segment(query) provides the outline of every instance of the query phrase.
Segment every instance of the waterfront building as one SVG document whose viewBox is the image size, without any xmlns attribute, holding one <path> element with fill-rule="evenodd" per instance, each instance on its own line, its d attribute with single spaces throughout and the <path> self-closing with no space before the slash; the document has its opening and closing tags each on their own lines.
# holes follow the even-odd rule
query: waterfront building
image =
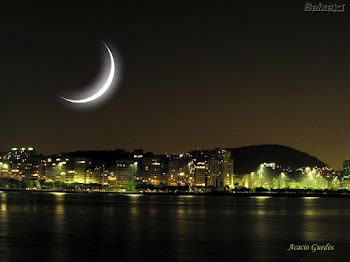
<svg viewBox="0 0 350 262">
<path fill-rule="evenodd" d="M 24 158 L 21 164 L 22 174 L 22 179 L 24 179 L 37 180 L 39 177 L 39 167 L 41 164 L 39 157 L 34 157 L 35 156 L 31 157 Z"/>
<path fill-rule="evenodd" d="M 231 152 L 228 150 L 217 148 L 213 154 L 211 156 L 209 160 L 208 186 L 221 187 L 228 186 L 232 188 L 233 186 L 233 177 L 234 179 L 233 170 L 233 160 L 231 157 Z"/>
<path fill-rule="evenodd" d="M 46 178 L 54 181 L 58 181 L 68 183 L 92 183 L 93 175 L 92 168 L 92 162 L 90 159 L 77 157 L 73 158 L 67 157 L 60 157 L 56 158 L 48 158 L 45 163 L 45 173 Z"/>
<path fill-rule="evenodd" d="M 111 187 L 113 187 L 117 186 L 117 178 L 116 174 L 112 172 L 112 173 L 109 174 L 108 177 L 107 185 Z"/>
<path fill-rule="evenodd" d="M 341 188 L 344 189 L 350 190 L 350 175 L 348 174 L 343 174 L 341 177 Z"/>
<path fill-rule="evenodd" d="M 190 163 L 190 176 L 188 180 L 189 187 L 190 186 L 207 186 L 207 178 L 209 170 L 208 165 L 208 160 L 205 156 L 204 158 L 197 158 L 193 159 Z"/>
<path fill-rule="evenodd" d="M 183 154 L 179 155 L 172 155 L 168 157 L 167 162 L 168 167 L 167 178 L 167 184 L 171 185 L 172 186 L 186 186 L 188 178 L 189 173 L 188 162 L 183 156 Z"/>
<path fill-rule="evenodd" d="M 142 170 L 143 158 L 144 154 L 142 149 L 135 149 L 134 152 L 134 162 L 136 166 L 135 165 L 136 170 L 134 180 L 136 182 L 141 182 L 142 180 Z"/>
<path fill-rule="evenodd" d="M 116 184 L 119 186 L 123 186 L 134 183 L 134 178 L 136 171 L 137 162 L 135 163 L 133 159 L 117 159 L 116 164 Z"/>
<path fill-rule="evenodd" d="M 116 166 L 105 166 L 104 169 L 104 178 L 105 179 L 107 175 L 107 185 L 117 185 L 117 181 Z M 106 183 L 105 180 L 104 180 L 104 184 Z"/>
<path fill-rule="evenodd" d="M 102 174 L 103 166 L 96 166 L 92 168 L 91 173 L 92 173 L 91 176 L 91 183 L 99 184 L 103 184 L 101 180 Z"/>
<path fill-rule="evenodd" d="M 349 174 L 350 176 L 350 160 L 348 159 L 349 160 L 344 160 L 343 163 L 343 170 L 344 174 Z"/>
<path fill-rule="evenodd" d="M 66 161 L 61 161 L 61 159 L 59 158 L 48 158 L 46 159 L 48 160 L 44 161 L 45 171 L 45 177 L 49 180 L 57 181 L 61 181 L 61 177 L 63 177 L 66 173 Z"/>
<path fill-rule="evenodd" d="M 91 164 L 92 164 L 91 160 L 90 160 L 86 158 L 74 158 L 74 172 L 75 170 L 74 177 L 74 182 L 79 183 L 91 183 Z"/>
<path fill-rule="evenodd" d="M 152 156 L 148 157 L 143 157 L 142 170 L 142 178 L 143 182 L 149 183 L 155 185 L 161 184 L 160 183 L 162 178 L 160 157 L 156 156 Z"/>
<path fill-rule="evenodd" d="M 14 147 L 3 157 L 6 159 L 6 163 L 9 169 L 7 172 L 7 176 L 20 180 L 25 179 L 33 179 L 35 180 L 39 178 L 39 173 L 42 169 L 41 168 L 41 162 L 40 158 L 36 156 L 36 152 L 33 147 L 23 148 L 25 147 L 20 148 Z"/>
</svg>

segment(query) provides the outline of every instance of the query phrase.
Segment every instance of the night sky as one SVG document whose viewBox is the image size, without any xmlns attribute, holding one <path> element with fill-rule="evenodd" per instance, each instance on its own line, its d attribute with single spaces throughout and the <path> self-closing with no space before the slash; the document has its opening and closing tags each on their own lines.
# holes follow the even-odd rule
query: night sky
<svg viewBox="0 0 350 262">
<path fill-rule="evenodd" d="M 140 148 L 157 153 L 182 153 L 196 148 L 237 147 L 258 144 L 279 144 L 289 146 L 313 155 L 337 169 L 341 169 L 342 161 L 350 156 L 350 87 L 350 3 L 343 13 L 319 13 L 303 12 L 305 1 L 245 1 L 235 3 L 212 1 L 206 3 L 185 1 L 109 1 L 84 1 L 66 4 L 61 1 L 33 1 L 25 5 L 0 5 L 0 30 L 1 36 L 0 67 L 1 105 L 0 151 L 6 152 L 14 146 L 34 146 L 39 153 L 46 154 L 65 151 L 113 149 L 122 148 L 129 150 Z M 122 77 L 106 101 L 88 108 L 72 107 L 56 95 L 76 95 L 88 93 L 93 82 L 103 73 L 106 51 L 100 41 L 106 41 L 122 65 Z"/>
</svg>

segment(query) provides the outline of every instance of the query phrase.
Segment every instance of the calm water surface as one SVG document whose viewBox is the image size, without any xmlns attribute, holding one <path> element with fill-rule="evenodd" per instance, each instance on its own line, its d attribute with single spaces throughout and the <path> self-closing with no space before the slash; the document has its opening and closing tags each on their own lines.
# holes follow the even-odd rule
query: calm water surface
<svg viewBox="0 0 350 262">
<path fill-rule="evenodd" d="M 326 198 L 283 198 L 243 197 L 239 198 L 219 196 L 120 195 L 106 194 L 67 194 L 32 192 L 0 192 L 0 261 L 265 261 L 333 261 L 347 258 L 350 254 L 350 199 Z M 335 251 L 322 252 L 300 251 L 286 252 L 291 243 L 301 244 L 330 243 L 335 246 Z"/>
</svg>

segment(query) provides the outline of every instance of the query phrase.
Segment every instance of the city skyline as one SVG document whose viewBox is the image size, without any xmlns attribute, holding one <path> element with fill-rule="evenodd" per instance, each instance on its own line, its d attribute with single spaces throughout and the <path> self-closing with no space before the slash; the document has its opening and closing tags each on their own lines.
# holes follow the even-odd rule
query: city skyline
<svg viewBox="0 0 350 262">
<path fill-rule="evenodd" d="M 242 169 L 241 163 L 248 160 L 238 156 L 234 150 L 218 148 L 214 150 L 196 150 L 178 155 L 155 155 L 151 152 L 145 152 L 141 149 L 136 149 L 132 152 L 121 150 L 117 152 L 77 152 L 63 153 L 51 156 L 38 155 L 35 148 L 14 147 L 6 153 L 0 155 L 0 186 L 5 189 L 40 190 L 42 184 L 44 190 L 55 188 L 55 183 L 62 190 L 71 190 L 75 191 L 88 190 L 126 192 L 124 191 L 143 193 L 142 189 L 163 191 L 180 189 L 189 193 L 194 192 L 198 193 L 223 191 L 228 192 L 258 193 L 263 191 L 289 193 L 294 192 L 307 193 L 312 190 L 316 193 L 332 191 L 334 193 L 349 193 L 350 185 L 349 161 L 344 161 L 342 171 L 335 171 L 309 156 L 308 165 L 301 164 L 299 155 L 305 153 L 298 152 L 299 156 L 288 154 L 279 147 L 279 154 L 290 157 L 279 162 L 263 162 L 250 150 L 248 169 Z M 237 171 L 236 166 L 241 166 Z M 299 159 L 298 164 L 294 160 Z"/>
<path fill-rule="evenodd" d="M 1 84 L 2 109 L 0 136 L 4 138 L 0 147 L 0 151 L 5 151 L 14 144 L 33 146 L 44 154 L 80 150 L 102 150 L 142 148 L 159 153 L 172 152 L 179 153 L 196 148 L 237 147 L 267 144 L 278 144 L 288 146 L 315 156 L 338 171 L 342 168 L 342 161 L 350 157 L 350 145 L 347 103 L 350 63 L 350 53 L 346 52 L 350 39 L 346 26 L 350 21 L 346 11 L 336 13 L 304 12 L 305 2 L 295 1 L 287 6 L 257 2 L 228 4 L 224 2 L 197 4 L 178 1 L 170 5 L 156 1 L 138 4 L 129 2 L 117 3 L 92 2 L 76 3 L 45 3 L 34 1 L 23 5 L 2 4 L 0 12 L 3 36 L 0 67 L 2 74 Z M 70 107 L 56 95 L 84 93 L 101 73 L 104 51 L 100 41 L 105 41 L 120 58 L 122 72 L 119 84 L 105 102 L 91 108 Z"/>
<path fill-rule="evenodd" d="M 65 155 L 70 153 L 83 152 L 98 152 L 119 151 L 117 150 L 125 151 L 125 153 L 132 153 L 136 150 L 141 150 L 148 153 L 154 154 L 155 156 L 166 155 L 182 155 L 186 153 L 199 150 L 200 151 L 213 151 L 218 148 L 229 149 L 229 150 L 234 149 L 246 148 L 253 147 L 273 146 L 289 148 L 292 150 L 296 150 L 297 152 L 304 153 L 312 157 L 314 157 L 321 162 L 325 163 L 329 167 L 337 171 L 343 170 L 343 162 L 349 160 L 349 158 L 342 159 L 338 160 L 341 162 L 341 168 L 335 169 L 330 165 L 326 162 L 323 161 L 316 156 L 299 150 L 297 148 L 289 147 L 284 145 L 272 144 L 263 144 L 261 145 L 247 145 L 240 147 L 235 148 L 225 147 L 218 147 L 218 146 L 211 148 L 205 147 L 201 148 L 197 147 L 198 148 L 192 148 L 188 150 L 184 150 L 177 152 L 165 151 L 167 152 L 160 152 L 154 151 L 150 149 L 138 148 L 129 148 L 131 149 L 124 148 L 102 149 L 78 149 L 70 151 L 62 151 L 58 152 L 58 151 L 45 154 L 39 150 L 35 147 L 29 146 L 11 147 L 11 149 L 31 149 L 35 148 L 36 154 L 44 156 L 53 156 L 62 154 Z M 0 152 L 1 153 L 5 154 L 9 149 L 1 151 Z"/>
</svg>

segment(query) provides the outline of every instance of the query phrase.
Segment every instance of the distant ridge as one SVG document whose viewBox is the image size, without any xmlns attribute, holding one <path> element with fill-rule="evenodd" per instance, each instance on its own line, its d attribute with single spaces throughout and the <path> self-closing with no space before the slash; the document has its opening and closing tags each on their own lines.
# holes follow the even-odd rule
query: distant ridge
<svg viewBox="0 0 350 262">
<path fill-rule="evenodd" d="M 256 170 L 261 163 L 268 162 L 274 162 L 285 168 L 289 166 L 294 169 L 307 166 L 313 167 L 315 166 L 320 167 L 324 167 L 329 166 L 315 157 L 308 154 L 304 152 L 299 151 L 293 148 L 285 146 L 273 144 L 267 144 L 265 145 L 257 145 L 247 146 L 236 148 L 226 148 L 231 151 L 232 157 L 234 160 L 234 173 L 240 174 L 244 174 L 249 173 Z"/>
</svg>

